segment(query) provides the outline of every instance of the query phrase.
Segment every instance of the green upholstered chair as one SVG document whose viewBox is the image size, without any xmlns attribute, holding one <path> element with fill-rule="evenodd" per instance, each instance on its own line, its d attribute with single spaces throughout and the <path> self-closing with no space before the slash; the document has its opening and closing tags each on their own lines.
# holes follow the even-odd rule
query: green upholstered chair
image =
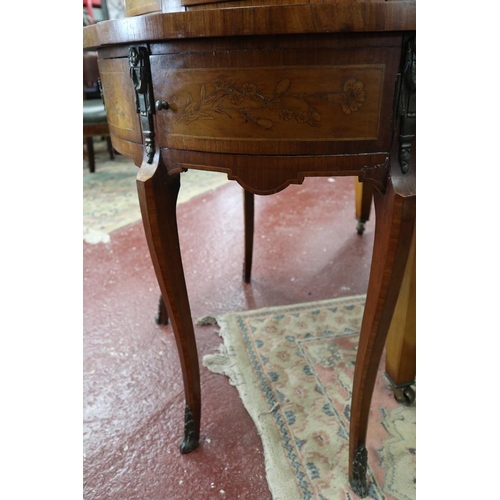
<svg viewBox="0 0 500 500">
<path fill-rule="evenodd" d="M 95 172 L 95 159 L 93 141 L 93 137 L 97 136 L 106 137 L 110 159 L 114 159 L 114 153 L 109 135 L 109 130 L 105 107 L 101 98 L 96 96 L 98 87 L 97 83 L 99 76 L 97 62 L 97 54 L 94 52 L 84 52 L 83 59 L 83 136 L 85 139 L 89 164 L 89 172 Z"/>
</svg>

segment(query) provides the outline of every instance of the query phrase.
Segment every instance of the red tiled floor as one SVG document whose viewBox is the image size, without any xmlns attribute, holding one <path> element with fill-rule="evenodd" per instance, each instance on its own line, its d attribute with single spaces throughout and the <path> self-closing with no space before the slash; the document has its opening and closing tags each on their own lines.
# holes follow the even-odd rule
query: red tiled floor
<svg viewBox="0 0 500 500">
<path fill-rule="evenodd" d="M 202 366 L 202 426 L 200 447 L 188 455 L 181 455 L 178 450 L 182 435 L 184 402 L 179 362 L 170 326 L 157 326 L 154 321 L 159 293 L 140 221 L 112 233 L 110 244 L 84 245 L 84 495 L 86 500 L 204 500 L 221 499 L 270 500 L 260 439 L 234 388 L 224 376 L 212 374 Z M 307 179 L 302 186 L 292 186 L 274 196 L 256 197 L 255 237 L 252 282 L 246 286 L 242 279 L 243 248 L 243 222 L 242 189 L 235 183 L 230 183 L 179 206 L 178 216 L 181 245 L 193 319 L 234 311 L 366 293 L 373 240 L 374 221 L 370 221 L 362 238 L 356 232 L 353 177 Z M 221 342 L 213 327 L 196 327 L 199 356 L 213 352 Z"/>
</svg>

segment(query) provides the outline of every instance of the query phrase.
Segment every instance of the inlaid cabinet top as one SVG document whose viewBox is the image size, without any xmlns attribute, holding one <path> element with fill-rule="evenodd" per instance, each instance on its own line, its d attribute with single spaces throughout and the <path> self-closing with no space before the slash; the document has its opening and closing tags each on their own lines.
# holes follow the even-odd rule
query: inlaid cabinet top
<svg viewBox="0 0 500 500">
<path fill-rule="evenodd" d="M 291 4 L 289 0 L 286 5 L 270 5 L 273 0 L 265 0 L 264 5 L 248 7 L 249 2 L 236 2 L 239 6 L 233 7 L 234 2 L 207 3 L 205 8 L 192 9 L 188 6 L 181 7 L 179 11 L 158 12 L 103 22 L 84 28 L 83 45 L 84 49 L 96 48 L 118 44 L 188 38 L 287 34 L 416 31 L 416 2 L 412 0 L 372 1 L 331 1 L 324 3 L 311 3 Z M 149 0 L 148 5 L 154 9 L 155 0 Z"/>
</svg>

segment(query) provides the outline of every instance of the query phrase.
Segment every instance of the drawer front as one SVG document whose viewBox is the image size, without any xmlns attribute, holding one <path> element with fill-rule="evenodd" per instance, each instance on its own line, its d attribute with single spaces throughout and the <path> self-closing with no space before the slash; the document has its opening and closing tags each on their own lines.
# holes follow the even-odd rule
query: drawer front
<svg viewBox="0 0 500 500">
<path fill-rule="evenodd" d="M 308 39 L 302 49 L 296 40 L 293 47 L 281 46 L 277 49 L 262 47 L 247 49 L 236 47 L 207 50 L 152 55 L 150 60 L 155 100 L 167 101 L 170 108 L 156 113 L 158 142 L 161 147 L 223 153 L 256 154 L 340 154 L 389 151 L 391 136 L 390 127 L 399 47 L 360 47 L 359 40 L 354 47 L 324 47 L 324 43 L 313 43 Z"/>
<path fill-rule="evenodd" d="M 291 139 L 302 141 L 376 140 L 378 136 L 384 65 L 334 66 L 273 68 L 275 67 L 168 70 L 161 74 L 168 82 L 168 95 L 166 99 L 175 111 L 165 122 L 159 121 L 167 132 L 170 144 L 174 145 L 176 138 L 204 137 L 212 139 L 255 141 L 259 142 L 263 140 L 284 141 Z M 155 89 L 155 97 L 162 92 Z"/>
<path fill-rule="evenodd" d="M 234 37 L 198 40 L 175 40 L 148 46 L 153 100 L 168 102 L 168 109 L 154 110 L 154 147 L 192 151 L 257 155 L 352 155 L 389 152 L 392 136 L 391 124 L 395 87 L 401 52 L 401 37 L 393 35 L 359 35 L 338 34 L 315 36 Z M 99 51 L 99 67 L 110 129 L 115 147 L 124 154 L 136 154 L 143 139 L 129 63 L 129 46 Z"/>
</svg>

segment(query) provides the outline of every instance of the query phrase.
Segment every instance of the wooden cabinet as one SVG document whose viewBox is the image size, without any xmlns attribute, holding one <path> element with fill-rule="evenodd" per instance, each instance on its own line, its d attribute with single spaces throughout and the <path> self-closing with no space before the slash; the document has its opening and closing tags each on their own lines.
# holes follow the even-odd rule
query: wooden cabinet
<svg viewBox="0 0 500 500">
<path fill-rule="evenodd" d="M 186 401 L 185 434 L 180 450 L 186 454 L 198 445 L 201 413 L 201 397 L 198 358 L 179 246 L 175 213 L 180 173 L 190 168 L 225 172 L 252 194 L 272 194 L 309 176 L 352 175 L 373 186 L 376 215 L 376 231 L 372 266 L 358 351 L 352 396 L 350 438 L 350 478 L 353 489 L 361 496 L 366 495 L 366 433 L 373 386 L 406 265 L 414 229 L 416 200 L 414 148 L 414 111 L 411 105 L 415 92 L 415 3 L 411 1 L 335 1 L 320 3 L 261 1 L 241 2 L 153 1 L 127 3 L 128 18 L 101 23 L 84 29 L 84 48 L 98 50 L 102 85 L 114 148 L 133 159 L 138 167 L 137 186 L 146 235 L 154 267 L 177 342 L 183 374 Z"/>
</svg>

